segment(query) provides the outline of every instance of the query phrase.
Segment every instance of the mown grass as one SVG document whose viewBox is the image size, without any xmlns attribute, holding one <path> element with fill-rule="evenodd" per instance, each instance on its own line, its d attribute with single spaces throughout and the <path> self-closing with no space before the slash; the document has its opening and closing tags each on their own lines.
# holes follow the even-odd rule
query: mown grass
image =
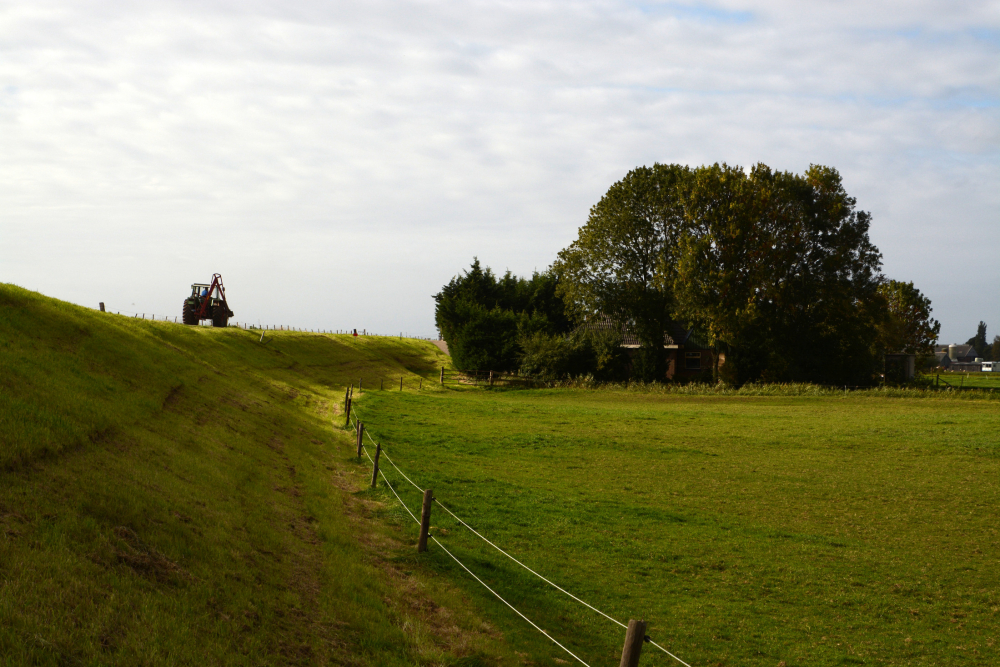
<svg viewBox="0 0 1000 667">
<path fill-rule="evenodd" d="M 385 490 L 365 491 L 367 471 L 350 458 L 349 436 L 336 427 L 343 386 L 359 376 L 406 378 L 409 387 L 435 375 L 447 358 L 426 342 L 274 332 L 259 343 L 259 333 L 156 323 L 82 309 L 8 285 L 0 285 L 0 665 L 478 665 L 506 664 L 513 660 L 510 648 L 455 587 L 420 564 L 409 543 L 403 543 L 377 519 L 387 511 Z"/>
<path fill-rule="evenodd" d="M 1000 499 L 1000 404 L 992 400 L 868 393 L 812 396 L 720 396 L 614 390 L 531 390 L 411 394 L 369 393 L 356 405 L 365 424 L 408 475 L 486 535 L 547 576 L 618 619 L 646 618 L 651 636 L 693 665 L 980 665 L 1000 663 L 1000 543 L 997 506 Z M 439 539 L 502 595 L 592 665 L 616 664 L 622 640 L 621 630 L 539 582 L 436 510 L 432 520 Z M 520 649 L 543 665 L 570 658 L 494 600 L 432 544 L 431 563 L 464 584 Z M 417 512 L 420 495 L 388 467 L 403 499 Z M 643 665 L 677 664 L 647 647 Z M 416 533 L 411 519 L 400 512 L 396 519 L 401 536 Z"/>
</svg>

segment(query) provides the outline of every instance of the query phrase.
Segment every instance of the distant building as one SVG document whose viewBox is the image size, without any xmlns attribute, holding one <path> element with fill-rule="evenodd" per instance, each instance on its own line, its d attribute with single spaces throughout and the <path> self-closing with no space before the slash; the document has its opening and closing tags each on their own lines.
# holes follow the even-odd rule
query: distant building
<svg viewBox="0 0 1000 667">
<path fill-rule="evenodd" d="M 939 345 L 935 346 L 935 356 L 939 362 L 939 365 L 947 367 L 951 364 L 956 363 L 973 363 L 980 355 L 972 345 L 966 344 L 961 345 L 954 344 L 950 345 Z"/>
<path fill-rule="evenodd" d="M 672 323 L 663 336 L 664 347 L 667 351 L 667 362 L 666 379 L 692 379 L 714 369 L 717 356 L 719 367 L 725 363 L 725 354 L 715 351 L 697 331 Z M 605 316 L 600 316 L 589 319 L 577 329 L 585 331 L 616 332 L 621 338 L 621 347 L 626 349 L 631 357 L 641 346 L 641 342 L 631 325 L 617 321 Z"/>
<path fill-rule="evenodd" d="M 954 344 L 950 345 L 939 345 L 935 347 L 936 366 L 954 371 L 969 371 L 978 372 L 984 370 L 983 361 L 974 347 L 968 344 L 958 345 Z"/>
</svg>

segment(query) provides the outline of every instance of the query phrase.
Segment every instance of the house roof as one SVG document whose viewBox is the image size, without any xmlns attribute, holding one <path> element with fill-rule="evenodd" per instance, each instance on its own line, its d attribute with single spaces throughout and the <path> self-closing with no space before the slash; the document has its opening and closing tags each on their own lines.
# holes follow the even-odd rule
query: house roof
<svg viewBox="0 0 1000 667">
<path fill-rule="evenodd" d="M 589 319 L 575 330 L 579 331 L 614 332 L 621 336 L 622 347 L 631 348 L 641 347 L 641 342 L 638 336 L 630 325 L 606 316 L 597 316 Z M 672 347 L 686 344 L 693 347 L 706 348 L 710 347 L 701 335 L 693 329 L 686 329 L 673 321 L 663 335 L 664 347 Z"/>
<path fill-rule="evenodd" d="M 978 353 L 972 345 L 967 344 L 955 345 L 958 358 L 967 357 L 974 357 L 978 356 Z M 935 345 L 935 351 L 940 353 L 941 352 L 947 353 L 949 350 L 949 345 Z"/>
<path fill-rule="evenodd" d="M 938 363 L 938 365 L 942 365 L 944 363 L 950 363 L 950 359 L 948 355 L 947 351 L 935 351 L 935 357 Z"/>
</svg>

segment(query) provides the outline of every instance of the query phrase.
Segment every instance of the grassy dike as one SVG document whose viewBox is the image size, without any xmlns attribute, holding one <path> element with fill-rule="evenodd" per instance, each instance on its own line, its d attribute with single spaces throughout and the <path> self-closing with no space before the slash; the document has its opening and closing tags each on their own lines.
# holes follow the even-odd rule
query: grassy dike
<svg viewBox="0 0 1000 667">
<path fill-rule="evenodd" d="M 354 462 L 337 403 L 351 378 L 433 379 L 446 358 L 431 345 L 420 341 L 270 332 L 261 344 L 257 333 L 141 321 L 74 306 L 9 285 L 0 285 L 0 665 L 276 665 L 488 665 L 515 662 L 499 632 L 476 614 L 466 596 L 417 559 L 399 531 L 371 519 L 387 513 L 386 493 L 365 490 L 368 468 Z"/>
</svg>

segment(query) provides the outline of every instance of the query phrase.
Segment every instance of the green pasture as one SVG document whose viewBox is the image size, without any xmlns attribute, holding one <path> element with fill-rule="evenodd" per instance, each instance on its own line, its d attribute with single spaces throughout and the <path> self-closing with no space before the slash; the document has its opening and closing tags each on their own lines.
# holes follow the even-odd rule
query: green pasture
<svg viewBox="0 0 1000 667">
<path fill-rule="evenodd" d="M 1000 372 L 943 372 L 936 375 L 941 379 L 940 386 L 987 388 L 991 389 L 1000 390 Z M 933 374 L 929 376 L 932 382 L 935 376 Z"/>
<path fill-rule="evenodd" d="M 406 562 L 412 551 L 375 519 L 383 504 L 357 492 L 363 487 L 341 454 L 351 438 L 339 428 L 344 384 L 357 375 L 404 377 L 409 392 L 448 360 L 426 341 L 274 332 L 259 340 L 260 333 L 157 323 L 95 312 L 0 284 L 0 665 L 447 665 L 508 664 L 516 658 L 494 628 L 448 580 Z"/>
<path fill-rule="evenodd" d="M 692 665 L 1000 665 L 1000 403 L 992 400 L 960 400 L 918 391 L 919 398 L 887 398 L 871 393 L 809 397 L 700 396 L 650 392 L 575 390 L 494 391 L 368 392 L 355 403 L 361 419 L 402 471 L 490 539 L 545 576 L 619 620 L 645 618 L 652 638 Z M 499 593 L 592 666 L 616 664 L 624 633 L 613 624 L 561 595 L 489 547 L 435 507 L 431 533 Z M 536 665 L 573 660 L 504 607 L 432 544 L 426 562 L 462 585 Z M 388 521 L 396 524 L 400 540 L 416 540 L 416 527 L 385 489 L 379 489 Z M 383 460 L 383 468 L 408 506 L 418 514 L 421 495 Z M 646 645 L 642 665 L 679 664 Z M 366 459 L 356 465 L 362 475 L 370 468 Z"/>
</svg>

